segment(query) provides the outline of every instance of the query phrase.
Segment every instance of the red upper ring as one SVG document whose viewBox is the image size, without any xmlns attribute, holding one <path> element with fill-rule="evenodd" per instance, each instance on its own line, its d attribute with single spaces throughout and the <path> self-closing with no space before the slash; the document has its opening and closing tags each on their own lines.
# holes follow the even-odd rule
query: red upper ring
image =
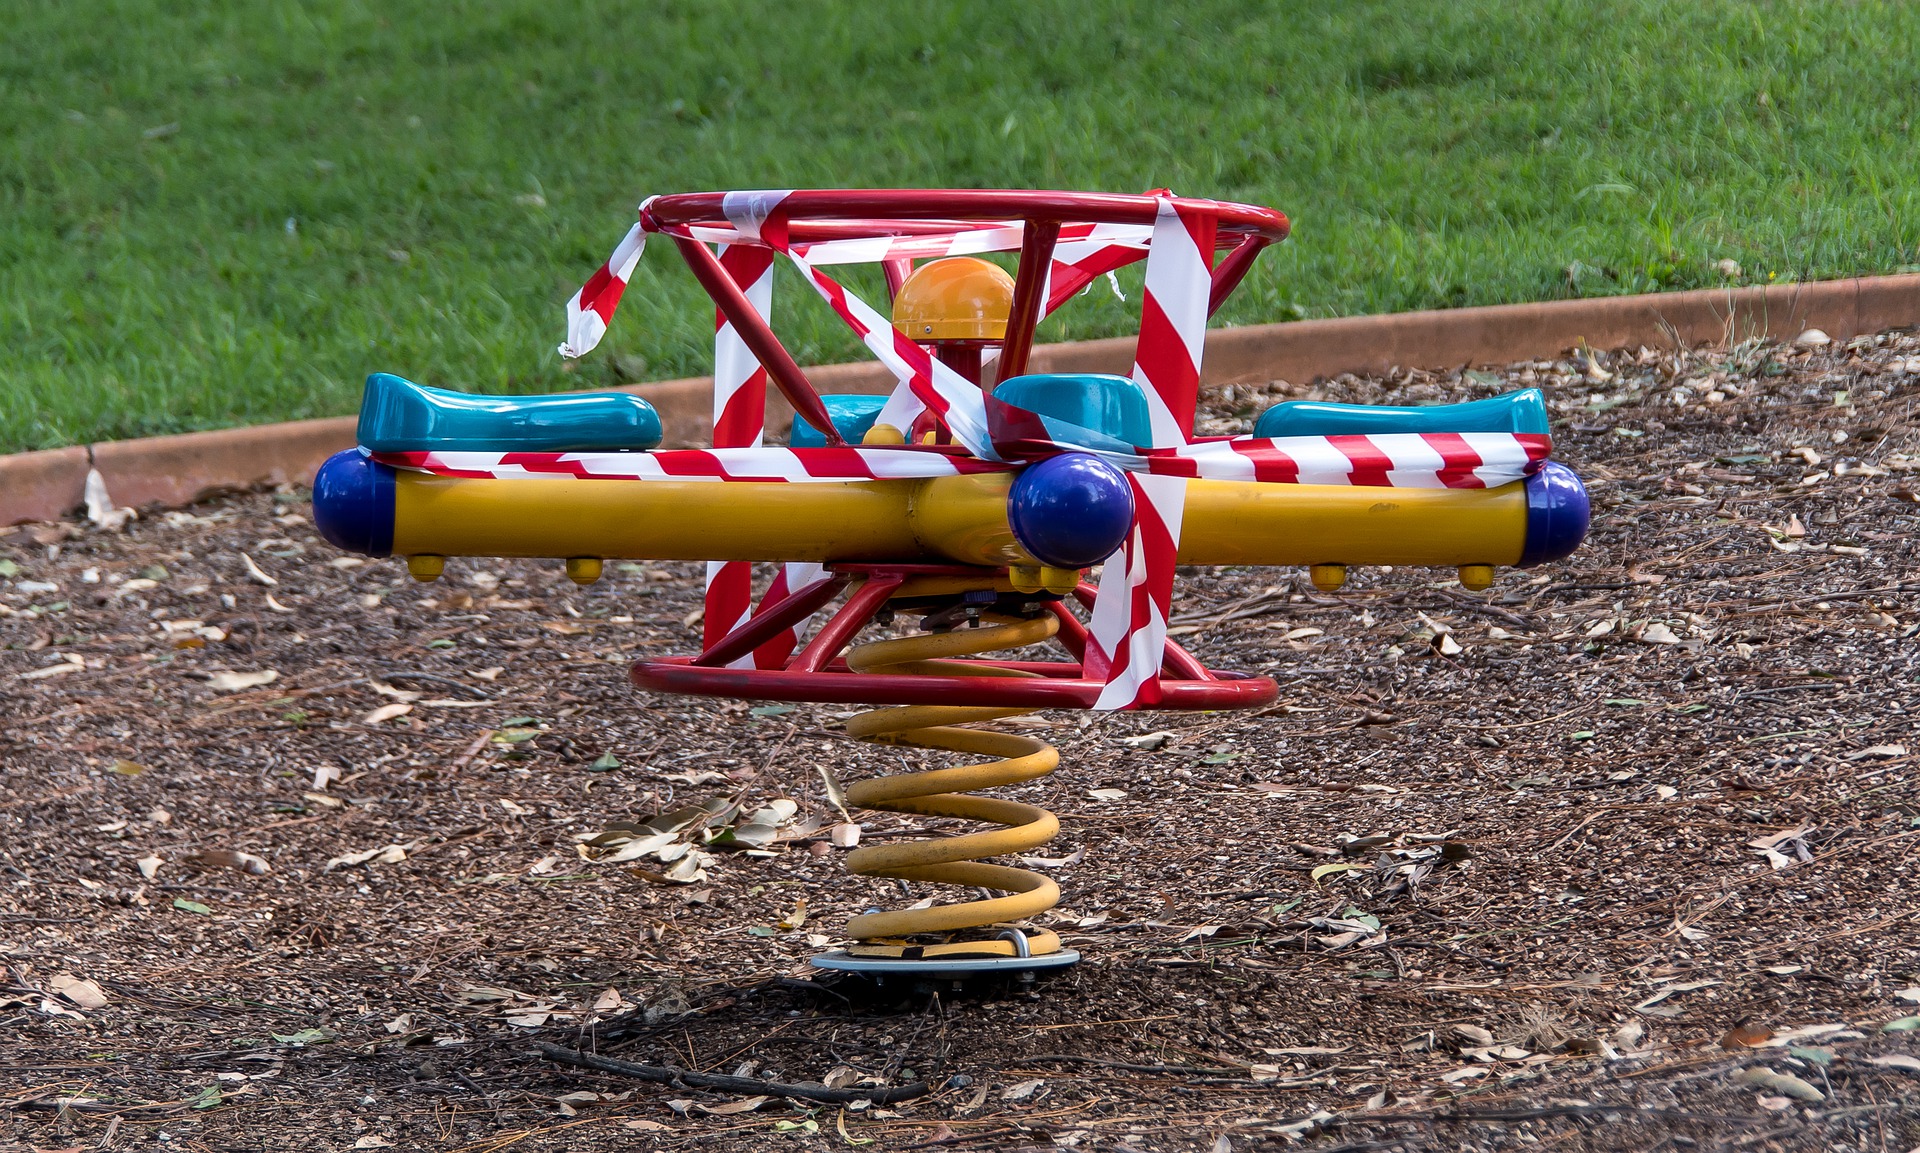
<svg viewBox="0 0 1920 1153">
<path fill-rule="evenodd" d="M 886 189 L 868 190 L 817 189 L 789 191 L 779 203 L 779 214 L 788 220 L 790 235 L 795 242 L 944 232 L 1007 221 L 1151 225 L 1158 215 L 1158 197 L 1146 194 L 1115 194 L 1067 191 Z M 1176 206 L 1216 216 L 1219 247 L 1227 247 L 1255 235 L 1270 243 L 1285 239 L 1291 226 L 1285 215 L 1274 209 L 1231 202 L 1172 197 Z M 729 226 L 723 205 L 727 192 L 664 194 L 647 203 L 645 217 L 659 227 Z"/>
</svg>

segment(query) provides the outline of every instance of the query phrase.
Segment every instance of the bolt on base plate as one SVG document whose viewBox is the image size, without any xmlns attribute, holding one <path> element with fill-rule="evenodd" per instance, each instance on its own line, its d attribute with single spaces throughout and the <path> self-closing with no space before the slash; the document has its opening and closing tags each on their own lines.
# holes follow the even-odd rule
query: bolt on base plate
<svg viewBox="0 0 1920 1153">
<path fill-rule="evenodd" d="M 896 975 L 906 977 L 960 979 L 984 976 L 1006 976 L 1068 967 L 1081 960 L 1077 950 L 1064 949 L 1056 952 L 1035 956 L 1001 956 L 910 959 L 853 955 L 844 951 L 836 951 L 811 957 L 808 964 L 818 969 L 858 974 L 865 977 L 880 978 Z"/>
</svg>

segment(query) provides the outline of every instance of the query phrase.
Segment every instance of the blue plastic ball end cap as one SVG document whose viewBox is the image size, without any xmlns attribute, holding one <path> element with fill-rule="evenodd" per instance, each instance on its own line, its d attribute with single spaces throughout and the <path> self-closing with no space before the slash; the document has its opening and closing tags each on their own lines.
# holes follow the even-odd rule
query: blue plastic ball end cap
<svg viewBox="0 0 1920 1153">
<path fill-rule="evenodd" d="M 391 553 L 395 516 L 395 482 L 393 469 L 371 460 L 362 450 L 354 449 L 334 454 L 318 469 L 313 486 L 313 520 L 318 531 L 327 541 L 346 551 L 383 558 Z"/>
<path fill-rule="evenodd" d="M 1584 485 L 1571 469 L 1561 463 L 1549 461 L 1525 481 L 1528 510 L 1526 540 L 1519 566 L 1528 567 L 1564 558 L 1572 554 L 1584 539 L 1590 523 L 1590 500 Z"/>
<path fill-rule="evenodd" d="M 1065 453 L 1027 466 L 1014 481 L 1009 496 L 1009 524 L 1018 543 L 1043 564 L 1063 569 L 1079 569 L 1106 560 L 1127 540 L 1135 517 L 1132 489 L 1123 471 L 1099 457 L 1084 453 Z"/>
</svg>

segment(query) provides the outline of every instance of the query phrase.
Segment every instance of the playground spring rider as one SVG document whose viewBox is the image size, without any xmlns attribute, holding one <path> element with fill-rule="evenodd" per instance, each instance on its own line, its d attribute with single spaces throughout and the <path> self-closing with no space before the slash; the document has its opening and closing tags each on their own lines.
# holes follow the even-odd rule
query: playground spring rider
<svg viewBox="0 0 1920 1153">
<path fill-rule="evenodd" d="M 847 793 L 855 806 L 978 821 L 986 831 L 853 851 L 847 864 L 858 873 L 990 890 L 1003 896 L 852 918 L 852 947 L 813 959 L 819 968 L 941 976 L 1070 965 L 1078 956 L 1030 920 L 1059 901 L 1052 879 L 988 859 L 1035 849 L 1058 831 L 1051 812 L 974 792 L 1051 774 L 1057 751 L 1037 739 L 974 726 L 1042 709 L 1231 709 L 1264 706 L 1278 695 L 1272 679 L 1207 668 L 1166 636 L 1176 564 L 1309 565 L 1316 587 L 1339 588 L 1348 564 L 1455 566 L 1464 587 L 1487 588 L 1497 565 L 1532 565 L 1570 554 L 1587 529 L 1587 495 L 1573 472 L 1551 461 L 1544 401 L 1535 389 L 1463 404 L 1408 409 L 1285 401 L 1263 412 L 1247 437 L 1195 437 L 1193 423 L 1206 320 L 1289 224 L 1273 209 L 1153 193 L 818 191 L 677 194 L 649 199 L 617 251 L 570 303 L 566 356 L 584 355 L 602 336 L 650 233 L 668 237 L 717 305 L 713 449 L 661 449 L 662 423 L 646 400 L 620 393 L 518 398 L 468 396 L 376 374 L 368 382 L 356 449 L 333 457 L 315 480 L 315 523 L 335 545 L 374 556 L 403 555 L 416 578 L 434 579 L 448 556 L 558 557 L 579 582 L 597 580 L 603 558 L 709 561 L 704 644 L 698 655 L 641 659 L 630 670 L 635 685 L 656 692 L 881 706 L 848 722 L 855 739 L 959 753 L 978 762 L 856 783 Z M 1036 323 L 1106 272 L 1146 259 L 1141 325 L 1130 375 L 1028 372 Z M 890 396 L 820 396 L 771 331 L 773 265 L 784 257 L 897 379 Z M 854 261 L 882 264 L 893 308 L 882 315 L 823 270 Z M 770 380 L 797 413 L 787 447 L 765 446 L 765 391 Z M 751 586 L 753 561 L 782 565 L 756 605 Z M 993 656 L 1047 643 L 1065 659 Z M 1013 277 L 978 254 L 1018 252 Z M 1103 564 L 1097 589 L 1081 573 Z"/>
</svg>

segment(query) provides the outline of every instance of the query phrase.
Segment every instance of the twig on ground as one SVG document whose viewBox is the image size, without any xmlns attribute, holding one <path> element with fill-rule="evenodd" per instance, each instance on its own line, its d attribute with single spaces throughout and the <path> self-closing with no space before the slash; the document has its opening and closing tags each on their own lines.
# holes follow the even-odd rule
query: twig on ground
<svg viewBox="0 0 1920 1153">
<path fill-rule="evenodd" d="M 1639 1106 L 1631 1103 L 1592 1103 L 1588 1104 L 1562 1104 L 1497 1108 L 1425 1111 L 1367 1115 L 1353 1120 L 1368 1124 L 1391 1123 L 1500 1123 L 1555 1119 L 1627 1117 L 1661 1121 L 1687 1121 L 1720 1125 L 1752 1125 L 1774 1120 L 1763 1116 L 1695 1112 L 1689 1110 Z"/>
<path fill-rule="evenodd" d="M 457 1069 L 451 1069 L 448 1073 L 464 1087 L 479 1097 L 481 1101 L 492 1113 L 496 1123 L 504 1127 L 506 1120 L 499 1106 L 492 1098 L 490 1093 L 476 1082 L 466 1073 Z"/>
<path fill-rule="evenodd" d="M 1540 629 L 1539 623 L 1508 609 L 1451 589 L 1441 589 L 1439 594 L 1450 606 L 1458 610 L 1490 617 L 1531 631 Z"/>
<path fill-rule="evenodd" d="M 450 678 L 413 670 L 393 670 L 380 673 L 377 679 L 390 684 L 429 683 L 441 686 L 469 699 L 488 701 L 494 700 L 491 696 L 475 687 Z"/>
<path fill-rule="evenodd" d="M 139 1118 L 160 1118 L 186 1114 L 195 1107 L 192 1100 L 159 1103 L 119 1104 L 96 1099 L 73 1096 L 40 1096 L 12 1102 L 11 1108 L 22 1110 L 39 1110 L 97 1115 L 128 1116 Z"/>
<path fill-rule="evenodd" d="M 1442 951 L 1460 956 L 1497 970 L 1505 970 L 1512 967 L 1512 962 L 1502 961 L 1463 949 L 1441 942 L 1410 939 L 1397 939 L 1392 944 L 1398 948 L 1422 948 Z"/>
<path fill-rule="evenodd" d="M 1145 1064 L 1125 1062 L 1096 1057 L 1064 1054 L 1044 1054 L 1017 1058 L 1012 1063 L 1016 1065 L 1043 1063 L 1079 1063 L 1132 1072 L 1204 1075 L 1238 1074 L 1238 1069 L 1226 1067 L 1208 1067 L 1189 1065 Z"/>
<path fill-rule="evenodd" d="M 1032 1132 L 1031 1128 L 1006 1126 L 990 1129 L 970 1134 L 956 1134 L 950 1131 L 927 1141 L 901 1147 L 905 1150 L 915 1150 L 941 1148 L 992 1140 L 999 1140 L 1006 1137 L 1026 1135 Z"/>
</svg>

